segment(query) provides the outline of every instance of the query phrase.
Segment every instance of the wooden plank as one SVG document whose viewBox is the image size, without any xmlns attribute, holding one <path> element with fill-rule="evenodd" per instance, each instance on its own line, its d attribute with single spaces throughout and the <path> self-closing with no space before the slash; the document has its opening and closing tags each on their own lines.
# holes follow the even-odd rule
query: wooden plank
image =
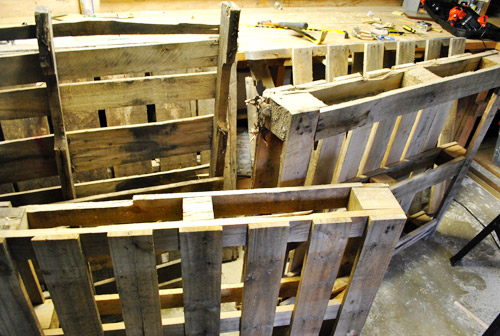
<svg viewBox="0 0 500 336">
<path fill-rule="evenodd" d="M 182 264 L 182 273 L 184 293 L 183 292 L 185 327 L 185 335 L 214 335 L 220 333 L 220 308 L 221 286 L 222 242 L 222 226 L 206 226 L 204 227 L 187 227 L 179 228 L 179 236 Z M 202 277 L 198 276 L 203 273 Z"/>
<path fill-rule="evenodd" d="M 240 10 L 234 3 L 229 3 L 223 2 L 221 8 L 220 30 L 218 55 L 215 103 L 210 162 L 210 176 L 223 176 L 224 168 L 225 153 L 227 148 L 227 133 L 228 131 L 227 116 L 229 89 L 231 74 L 231 65 L 235 62 L 237 50 L 238 26 L 239 22 Z"/>
<path fill-rule="evenodd" d="M 424 60 L 430 60 L 439 58 L 441 53 L 441 48 L 442 42 L 440 39 L 432 38 L 434 39 L 430 39 L 426 40 L 425 51 Z"/>
<path fill-rule="evenodd" d="M 448 54 L 449 57 L 465 53 L 466 42 L 466 38 L 462 37 L 455 37 L 450 39 Z"/>
<path fill-rule="evenodd" d="M 298 94 L 287 96 L 286 99 L 280 99 L 281 106 L 273 108 L 273 112 L 284 113 L 283 118 L 283 122 L 286 134 L 286 139 L 283 145 L 280 163 L 279 187 L 290 186 L 303 185 L 305 181 L 309 162 L 312 152 L 319 113 L 319 108 L 326 105 L 308 93 L 298 93 Z"/>
<path fill-rule="evenodd" d="M 414 194 L 453 177 L 457 175 L 464 162 L 464 157 L 459 157 L 438 167 L 416 175 L 392 185 L 390 188 L 396 198 L 399 200 L 410 194 Z"/>
<path fill-rule="evenodd" d="M 53 176 L 57 175 L 57 169 L 54 156 L 54 137 L 50 135 L 35 138 L 5 141 L 0 144 L 0 183 L 4 183 L 28 180 L 37 178 Z M 30 166 L 30 170 L 25 168 Z"/>
<path fill-rule="evenodd" d="M 151 229 L 141 232 L 121 232 L 108 234 L 108 241 L 113 264 L 113 268 L 120 299 L 120 303 L 124 321 L 128 334 L 143 335 L 163 335 L 157 275 L 152 230 Z"/>
<path fill-rule="evenodd" d="M 345 138 L 345 134 L 339 134 L 339 135 L 321 140 L 318 146 L 318 154 L 319 156 L 317 160 L 312 183 L 313 185 L 324 184 L 328 184 L 332 182 L 333 177 L 338 158 L 339 158 L 341 149 Z"/>
<path fill-rule="evenodd" d="M 34 53 L 26 53 L 15 55 L 5 55 L 0 57 L 0 71 L 2 75 L 0 79 L 0 86 L 10 86 L 24 84 L 34 83 L 43 81 L 43 77 L 39 60 L 39 52 Z"/>
<path fill-rule="evenodd" d="M 295 85 L 312 82 L 313 80 L 312 57 L 312 48 L 307 47 L 305 48 L 292 48 L 292 70 L 293 84 Z"/>
<path fill-rule="evenodd" d="M 365 43 L 364 47 L 363 74 L 365 74 L 370 71 L 377 70 L 383 68 L 384 50 L 384 45 L 380 43 Z"/>
<path fill-rule="evenodd" d="M 404 153 L 404 157 L 410 157 L 421 152 L 422 151 L 422 147 L 432 126 L 433 123 L 436 116 L 440 111 L 442 107 L 439 105 L 433 107 L 422 110 L 416 126 L 414 130 L 413 135 L 411 138 L 410 143 L 408 143 Z"/>
<path fill-rule="evenodd" d="M 57 63 L 61 65 L 58 69 L 60 79 L 65 80 L 131 73 L 159 72 L 172 70 L 216 66 L 218 45 L 217 40 L 174 43 L 161 43 L 144 46 L 111 47 L 75 50 L 60 51 L 56 53 Z"/>
<path fill-rule="evenodd" d="M 415 42 L 413 41 L 397 41 L 396 58 L 396 65 L 411 63 L 415 63 Z"/>
<path fill-rule="evenodd" d="M 364 127 L 354 130 L 350 136 L 346 141 L 342 150 L 346 151 L 343 161 L 338 163 L 333 181 L 335 183 L 341 183 L 357 176 L 358 172 L 369 138 L 372 128 L 372 124 Z"/>
<path fill-rule="evenodd" d="M 373 143 L 360 173 L 365 174 L 380 168 L 382 163 L 390 141 L 392 133 L 394 129 L 396 122 L 396 118 L 388 118 L 374 125 L 375 129 L 375 134 L 372 143 Z"/>
<path fill-rule="evenodd" d="M 363 246 L 356 259 L 350 278 L 350 282 L 347 288 L 347 293 L 343 298 L 338 317 L 337 316 L 333 335 L 345 335 L 349 333 L 360 334 L 362 328 L 368 315 L 372 303 L 374 299 L 400 236 L 406 218 L 403 214 L 399 216 L 374 216 L 369 218 L 367 229 L 364 238 Z"/>
<path fill-rule="evenodd" d="M 224 178 L 224 190 L 233 190 L 237 188 L 236 184 L 237 180 L 237 95 L 237 62 L 233 62 L 231 69 L 231 73 L 229 87 L 229 100 L 227 114 L 226 118 L 228 127 L 227 142 L 227 147 L 223 174 Z"/>
<path fill-rule="evenodd" d="M 326 64 L 326 70 L 325 79 L 330 82 L 333 81 L 333 78 L 341 76 L 344 76 L 348 74 L 348 64 L 349 46 L 345 45 L 327 45 Z"/>
<path fill-rule="evenodd" d="M 252 78 L 256 81 L 256 87 L 262 86 L 262 90 L 275 87 L 275 85 L 268 65 L 266 61 L 260 60 L 248 60 L 247 62 L 249 67 Z M 250 98 L 255 98 L 254 96 Z M 263 92 L 259 92 L 260 94 Z"/>
<path fill-rule="evenodd" d="M 14 89 L 0 91 L 0 120 L 9 120 L 36 117 L 44 117 L 50 115 L 49 107 L 46 90 L 45 88 L 37 87 L 32 87 L 28 88 Z"/>
<path fill-rule="evenodd" d="M 440 135 L 448 115 L 452 106 L 453 102 L 446 102 L 435 107 L 436 114 L 433 122 L 431 128 L 430 128 L 424 143 L 423 143 L 421 151 L 423 152 L 435 147 L 438 142 L 439 136 Z"/>
<path fill-rule="evenodd" d="M 55 52 L 50 11 L 47 7 L 36 7 L 35 12 L 36 30 L 39 50 L 40 64 L 46 87 L 52 124 L 54 131 L 54 151 L 61 187 L 62 195 L 64 199 L 74 199 L 76 195 L 74 184 L 72 168 L 67 139 L 63 113 L 61 102 L 61 95 L 59 87 L 58 68 L 56 62 Z"/>
<path fill-rule="evenodd" d="M 35 237 L 31 240 L 47 286 L 50 292 L 63 330 L 66 335 L 79 335 L 84 334 L 103 335 L 102 326 L 93 294 L 87 266 L 81 248 L 79 237 L 75 233 L 48 238 L 41 236 Z"/>
<path fill-rule="evenodd" d="M 212 125 L 212 116 L 201 116 L 203 117 L 188 118 L 176 121 L 169 121 L 143 125 L 111 127 L 104 129 L 98 129 L 69 132 L 70 150 L 74 171 L 87 170 L 107 166 L 154 159 L 159 157 L 198 152 L 209 148 Z M 187 133 L 190 137 L 184 137 Z"/>
<path fill-rule="evenodd" d="M 259 131 L 258 126 L 258 116 L 257 107 L 253 104 L 249 103 L 247 106 L 247 123 L 249 139 L 249 144 L 250 158 L 252 167 L 254 166 L 254 162 L 256 149 L 256 139 Z M 256 86 L 252 77 L 246 77 L 245 82 L 246 100 L 255 99 L 258 95 Z"/>
<path fill-rule="evenodd" d="M 285 258 L 286 246 L 288 238 L 289 222 L 281 222 L 272 224 L 250 224 L 248 228 L 247 249 L 245 255 L 245 274 L 240 332 L 242 336 L 255 335 L 271 335 L 273 328 L 282 272 Z"/>
<path fill-rule="evenodd" d="M 6 238 L 0 238 L 0 263 L 2 266 L 2 270 L 0 273 L 0 334 L 5 335 L 35 335 L 39 336 L 43 335 L 40 324 L 36 316 L 29 298 L 10 254 L 7 244 Z"/>
<path fill-rule="evenodd" d="M 263 127 L 256 136 L 255 156 L 252 171 L 252 188 L 265 188 L 276 187 L 278 183 L 280 168 L 280 162 L 283 144 L 283 142 L 270 131 Z"/>
<path fill-rule="evenodd" d="M 80 83 L 72 83 L 61 85 L 62 104 L 65 111 L 88 111 L 137 105 L 158 104 L 166 102 L 185 101 L 196 99 L 204 99 L 213 98 L 215 94 L 215 83 L 216 75 L 213 71 L 204 73 L 172 75 L 117 79 Z M 98 92 L 105 92 L 108 94 L 95 94 Z"/>
<path fill-rule="evenodd" d="M 344 251 L 350 226 L 350 221 L 313 221 L 309 240 L 309 244 L 305 259 L 291 323 L 290 335 L 318 335 L 320 331 L 338 270 L 340 265 L 341 257 Z"/>
</svg>

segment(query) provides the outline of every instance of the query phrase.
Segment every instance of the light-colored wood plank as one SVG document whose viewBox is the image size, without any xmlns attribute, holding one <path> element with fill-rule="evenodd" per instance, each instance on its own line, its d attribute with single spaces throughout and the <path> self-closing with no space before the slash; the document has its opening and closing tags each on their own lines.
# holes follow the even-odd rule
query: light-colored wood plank
<svg viewBox="0 0 500 336">
<path fill-rule="evenodd" d="M 317 151 L 319 156 L 317 160 L 312 183 L 314 185 L 323 184 L 327 184 L 331 183 L 335 169 L 340 153 L 345 136 L 344 134 L 339 134 L 339 135 L 321 140 Z"/>
<path fill-rule="evenodd" d="M 326 64 L 326 70 L 325 79 L 328 81 L 333 81 L 333 78 L 340 76 L 344 76 L 348 74 L 348 64 L 349 46 L 343 45 L 327 45 Z"/>
<path fill-rule="evenodd" d="M 279 293 L 280 281 L 283 268 L 288 237 L 289 225 L 287 221 L 270 225 L 268 224 L 250 224 L 248 227 L 248 239 L 245 256 L 245 275 L 240 332 L 242 336 L 255 335 L 271 335 L 273 328 L 278 297 Z"/>
<path fill-rule="evenodd" d="M 127 334 L 134 335 L 154 335 L 158 336 L 163 335 L 162 330 L 162 326 L 159 293 L 152 230 L 144 230 L 144 232 L 134 232 L 112 233 L 108 234 L 108 241 L 113 264 L 113 268 L 119 295 L 121 308 L 125 325 L 127 330 Z"/>
<path fill-rule="evenodd" d="M 396 65 L 411 63 L 415 63 L 415 42 L 413 41 L 397 41 L 396 58 Z"/>
<path fill-rule="evenodd" d="M 448 52 L 448 56 L 453 56 L 465 53 L 466 42 L 466 38 L 462 37 L 456 37 L 450 39 L 449 49 Z"/>
<path fill-rule="evenodd" d="M 297 94 L 288 96 L 280 101 L 281 106 L 273 108 L 279 113 L 284 113 L 283 117 L 283 121 L 286 134 L 286 139 L 283 146 L 280 163 L 279 186 L 290 186 L 303 185 L 306 178 L 309 161 L 312 154 L 314 139 L 319 113 L 319 108 L 326 105 L 311 95 L 306 93 Z"/>
<path fill-rule="evenodd" d="M 220 307 L 221 285 L 222 243 L 222 226 L 207 226 L 205 227 L 179 228 L 179 236 L 182 264 L 182 276 L 184 292 L 183 299 L 184 303 L 185 335 L 215 335 L 220 333 Z"/>
<path fill-rule="evenodd" d="M 0 273 L 0 333 L 3 335 L 25 335 L 29 336 L 34 335 L 39 336 L 43 335 L 40 324 L 36 316 L 31 303 L 18 272 L 13 261 L 8 248 L 6 238 L 0 238 L 0 262 L 2 266 L 2 270 Z"/>
<path fill-rule="evenodd" d="M 363 174 L 373 171 L 380 168 L 384 158 L 388 146 L 391 139 L 391 136 L 395 126 L 397 118 L 388 118 L 374 125 L 376 127 L 375 132 L 376 132 L 373 138 L 372 145 L 362 169 L 360 172 Z"/>
<path fill-rule="evenodd" d="M 343 298 L 338 317 L 337 316 L 333 335 L 360 334 L 362 328 L 368 315 L 371 305 L 379 287 L 401 233 L 406 217 L 403 215 L 398 216 L 374 216 L 369 218 L 362 248 L 356 259 L 347 289 L 347 293 Z"/>
<path fill-rule="evenodd" d="M 291 324 L 290 335 L 318 335 L 321 328 L 332 290 L 347 240 L 349 230 L 351 225 L 350 221 L 313 221 L 309 241 L 309 245 L 306 254 L 299 287 L 297 295 Z"/>
<path fill-rule="evenodd" d="M 203 220 L 207 220 L 214 219 L 214 211 L 213 207 L 212 198 L 208 196 L 201 196 L 197 197 L 187 197 L 183 198 L 182 202 L 183 210 L 183 221 Z"/>
<path fill-rule="evenodd" d="M 440 57 L 442 41 L 439 39 L 428 39 L 427 41 L 426 39 L 425 52 L 424 58 L 426 61 L 429 60 L 436 59 Z"/>
<path fill-rule="evenodd" d="M 54 153 L 60 181 L 62 195 L 64 199 L 74 199 L 76 195 L 74 184 L 72 168 L 61 101 L 61 95 L 59 85 L 58 67 L 56 61 L 53 32 L 50 11 L 47 7 L 41 7 L 37 6 L 35 10 L 35 18 L 39 51 L 40 65 L 45 82 L 52 125 L 54 130 Z"/>
<path fill-rule="evenodd" d="M 212 125 L 212 116 L 204 116 L 172 121 L 161 122 L 132 126 L 109 127 L 105 129 L 98 129 L 70 132 L 68 136 L 70 141 L 70 152 L 72 156 L 72 163 L 75 171 L 92 169 L 96 168 L 154 159 L 158 157 L 198 152 L 209 148 Z M 189 133 L 189 137 L 183 136 Z"/>
<path fill-rule="evenodd" d="M 357 176 L 359 167 L 372 129 L 372 124 L 364 127 L 354 130 L 349 138 L 348 144 L 344 144 L 346 153 L 342 161 L 337 164 L 337 171 L 335 174 L 333 182 L 338 183 L 344 182 Z"/>
<path fill-rule="evenodd" d="M 236 189 L 237 175 L 237 95 L 237 62 L 233 62 L 231 69 L 231 73 L 229 87 L 229 100 L 226 119 L 228 124 L 227 144 L 226 157 L 224 160 L 225 164 L 224 169 L 224 190 L 232 190 Z"/>
<path fill-rule="evenodd" d="M 420 112 L 420 117 L 412 135 L 410 142 L 407 146 L 403 155 L 405 158 L 410 157 L 421 152 L 424 143 L 431 128 L 434 121 L 435 117 L 440 111 L 440 105 L 438 105 L 433 107 L 425 109 Z"/>
<path fill-rule="evenodd" d="M 103 335 L 103 331 L 92 289 L 88 271 L 78 235 L 69 235 L 47 238 L 43 236 L 37 236 L 32 239 L 32 244 L 42 271 L 44 279 L 53 300 L 64 333 L 68 335 L 80 335 L 84 334 Z"/>
<path fill-rule="evenodd" d="M 293 84 L 295 85 L 312 82 L 313 80 L 312 57 L 312 48 L 308 47 L 304 48 L 292 48 L 292 68 Z"/>
<path fill-rule="evenodd" d="M 367 43 L 364 45 L 363 74 L 365 74 L 370 71 L 377 70 L 383 68 L 384 50 L 384 44 L 378 43 Z"/>
<path fill-rule="evenodd" d="M 249 140 L 249 147 L 251 162 L 252 168 L 254 164 L 256 146 L 256 141 L 257 135 L 259 131 L 258 126 L 258 116 L 257 107 L 251 103 L 247 105 L 247 121 Z M 254 81 L 252 77 L 246 77 L 245 82 L 246 100 L 255 99 L 258 95 L 257 89 Z"/>
<path fill-rule="evenodd" d="M 275 85 L 268 65 L 266 61 L 260 60 L 262 61 L 254 60 L 249 60 L 248 65 L 252 77 L 256 82 L 258 87 L 260 85 L 264 89 L 271 88 L 275 87 Z M 250 97 L 253 98 L 255 97 Z"/>
<path fill-rule="evenodd" d="M 408 141 L 411 134 L 417 118 L 418 112 L 414 112 L 412 113 L 403 115 L 400 119 L 397 129 L 395 127 L 394 131 L 396 132 L 393 140 L 390 147 L 387 158 L 383 163 L 387 165 L 401 160 Z"/>
<path fill-rule="evenodd" d="M 435 147 L 438 143 L 439 136 L 443 128 L 448 115 L 452 106 L 453 102 L 448 102 L 439 105 L 435 107 L 436 114 L 433 122 L 431 128 L 430 128 L 424 143 L 421 150 L 423 152 Z"/>
</svg>

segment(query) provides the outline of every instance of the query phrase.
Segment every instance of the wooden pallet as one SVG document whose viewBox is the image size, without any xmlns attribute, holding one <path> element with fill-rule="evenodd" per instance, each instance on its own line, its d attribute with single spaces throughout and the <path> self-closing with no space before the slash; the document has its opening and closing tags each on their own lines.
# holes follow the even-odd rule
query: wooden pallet
<svg viewBox="0 0 500 336">
<path fill-rule="evenodd" d="M 392 69 L 381 69 L 384 49 L 383 44 L 369 43 L 364 46 L 364 75 L 354 74 L 325 81 L 279 87 L 265 91 L 263 98 L 257 98 L 256 123 L 260 128 L 256 143 L 252 186 L 259 187 L 308 185 L 373 180 L 388 183 L 404 210 L 408 211 L 416 194 L 433 186 L 431 201 L 435 210 L 427 213 L 427 223 L 423 225 L 420 219 L 417 231 L 404 236 L 399 247 L 404 248 L 435 230 L 454 196 L 500 104 L 497 98 L 500 74 L 500 57 L 497 51 L 488 51 L 477 54 L 460 54 L 464 49 L 465 39 L 451 39 L 450 57 L 414 63 L 405 54 L 413 55 L 414 45 L 408 46 L 408 42 L 400 42 L 396 51 L 398 62 Z M 467 150 L 456 143 L 448 143 L 445 121 L 454 121 L 456 117 L 451 111 L 456 101 L 480 93 L 486 101 L 481 112 L 481 120 L 468 142 Z M 340 68 L 346 73 L 348 52 L 342 47 L 329 47 L 327 68 L 337 74 Z M 447 188 L 443 188 L 443 181 L 450 181 Z M 476 105 L 470 107 L 477 114 Z M 426 55 L 431 54 L 431 49 L 426 49 Z"/>
<path fill-rule="evenodd" d="M 289 326 L 291 335 L 317 335 L 321 327 L 334 330 L 334 335 L 359 334 L 389 262 L 406 218 L 397 201 L 385 185 L 352 183 L 350 184 L 235 191 L 136 196 L 133 201 L 121 201 L 31 206 L 26 208 L 30 230 L 0 231 L 0 259 L 3 269 L 0 275 L 0 333 L 12 335 L 123 335 L 127 334 L 174 335 L 217 335 L 223 332 L 240 331 L 242 335 L 271 335 L 273 328 Z M 48 289 L 51 299 L 44 304 L 53 304 L 60 324 L 43 331 L 24 288 L 26 284 L 38 280 Z M 159 290 L 155 254 L 180 249 L 183 288 Z M 111 255 L 118 293 L 95 296 L 95 285 L 89 275 L 87 262 L 90 257 Z M 245 246 L 245 264 L 241 283 L 221 284 L 222 247 Z M 308 247 L 301 276 L 282 276 L 289 246 L 304 242 Z M 345 273 L 346 277 L 337 276 L 348 237 L 361 239 L 354 266 Z M 27 276 L 20 277 L 17 268 L 26 260 L 40 268 L 29 280 Z M 184 307 L 183 318 L 161 318 L 161 309 Z M 242 310 L 221 312 L 221 302 L 242 302 Z M 123 316 L 123 322 L 103 323 L 101 318 L 117 314 Z M 295 297 L 295 303 L 280 306 L 277 299 Z M 80 228 L 55 228 L 62 223 Z M 132 224 L 110 225 L 118 222 Z"/>
<path fill-rule="evenodd" d="M 4 141 L 0 141 L 0 182 L 3 200 L 11 200 L 14 205 L 52 202 L 82 198 L 89 200 L 121 198 L 144 192 L 207 190 L 221 189 L 228 132 L 227 115 L 231 68 L 235 61 L 239 15 L 239 10 L 233 3 L 223 3 L 220 25 L 186 24 L 151 24 L 131 23 L 109 20 L 96 20 L 52 25 L 48 8 L 39 8 L 36 14 L 37 25 L 0 29 L 0 39 L 38 38 L 39 52 L 0 56 L 0 106 L 0 119 Z M 192 34 L 198 38 L 174 39 L 169 42 L 74 49 L 54 49 L 54 38 L 64 36 L 104 35 L 109 34 Z M 199 180 L 198 176 L 208 173 L 211 178 Z M 45 183 L 31 183 L 45 178 Z M 20 130 L 11 136 L 11 129 Z M 203 154 L 203 163 L 196 158 Z M 229 175 L 226 180 L 237 179 Z"/>
</svg>

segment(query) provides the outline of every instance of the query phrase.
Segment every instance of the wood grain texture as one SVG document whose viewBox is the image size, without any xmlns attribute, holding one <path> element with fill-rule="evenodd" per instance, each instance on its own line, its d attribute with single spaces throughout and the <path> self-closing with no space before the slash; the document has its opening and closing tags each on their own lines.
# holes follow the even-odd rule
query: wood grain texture
<svg viewBox="0 0 500 336">
<path fill-rule="evenodd" d="M 370 134 L 372 130 L 372 125 L 362 127 L 352 131 L 352 133 L 349 139 L 348 145 L 344 148 L 346 152 L 342 162 L 337 165 L 338 174 L 338 178 L 336 178 L 337 172 L 334 178 L 334 183 L 339 183 L 344 182 L 352 178 L 356 177 L 369 139 Z"/>
<path fill-rule="evenodd" d="M 397 43 L 396 56 L 396 65 L 411 63 L 415 62 L 415 42 L 413 41 L 398 41 Z"/>
<path fill-rule="evenodd" d="M 184 101 L 213 98 L 215 94 L 215 82 L 216 76 L 214 72 L 189 74 L 116 79 L 82 83 L 74 83 L 62 85 L 61 88 L 62 102 L 64 110 L 69 112 L 84 111 L 88 111 L 137 105 L 158 104 L 169 102 Z"/>
<path fill-rule="evenodd" d="M 345 335 L 349 333 L 360 334 L 362 328 L 368 315 L 372 303 L 374 299 L 400 236 L 406 218 L 404 215 L 396 216 L 376 216 L 370 217 L 367 227 L 362 248 L 356 259 L 347 289 L 347 293 L 344 297 L 340 309 L 339 314 L 336 320 L 333 335 Z"/>
<path fill-rule="evenodd" d="M 340 76 L 344 76 L 348 74 L 348 62 L 349 46 L 343 45 L 327 45 L 326 66 L 326 70 L 325 79 L 328 81 L 332 81 L 336 77 Z"/>
<path fill-rule="evenodd" d="M 37 6 L 35 10 L 36 32 L 39 50 L 40 65 L 45 82 L 52 125 L 54 130 L 54 153 L 60 181 L 62 195 L 64 199 L 74 199 L 76 195 L 74 183 L 65 125 L 63 111 L 61 103 L 61 95 L 59 87 L 59 82 L 58 69 L 56 61 L 51 19 L 50 10 L 46 7 Z"/>
<path fill-rule="evenodd" d="M 245 274 L 240 332 L 242 336 L 255 335 L 271 335 L 273 328 L 280 285 L 280 281 L 283 268 L 288 237 L 289 226 L 288 222 L 282 222 L 273 224 L 249 224 L 248 229 L 247 248 L 245 256 Z"/>
<path fill-rule="evenodd" d="M 380 168 L 385 154 L 390 141 L 393 130 L 396 123 L 396 118 L 389 118 L 379 122 L 376 127 L 375 134 L 372 142 L 373 144 L 369 152 L 362 170 L 360 171 L 362 175 Z"/>
<path fill-rule="evenodd" d="M 0 263 L 2 266 L 0 273 L 0 334 L 5 335 L 16 335 L 39 336 L 43 335 L 40 324 L 36 316 L 31 303 L 18 272 L 13 261 L 8 248 L 6 238 L 0 238 Z"/>
<path fill-rule="evenodd" d="M 313 185 L 324 184 L 328 184 L 332 182 L 332 180 L 336 166 L 345 137 L 345 134 L 340 134 L 333 137 L 327 138 L 320 141 L 321 142 L 318 146 L 319 151 L 315 169 L 314 176 L 312 183 Z"/>
<path fill-rule="evenodd" d="M 43 236 L 33 237 L 32 244 L 43 274 L 45 282 L 51 294 L 58 317 L 65 335 L 103 335 L 103 330 L 94 297 L 87 267 L 78 236 L 69 234 L 48 239 Z"/>
<path fill-rule="evenodd" d="M 215 66 L 217 61 L 218 40 L 207 40 L 191 42 L 144 45 L 140 46 L 114 47 L 61 51 L 56 53 L 60 80 L 70 80 L 80 78 L 98 77 L 108 75 L 147 72 L 159 72 L 180 69 Z"/>
<path fill-rule="evenodd" d="M 183 292 L 185 327 L 185 335 L 215 335 L 220 333 L 220 309 L 221 287 L 222 241 L 222 226 L 206 226 L 204 227 L 179 228 L 179 236 L 182 264 L 182 274 L 184 293 Z"/>
<path fill-rule="evenodd" d="M 442 41 L 439 39 L 428 39 L 426 42 L 424 58 L 426 61 L 429 60 L 436 59 L 440 57 Z"/>
<path fill-rule="evenodd" d="M 158 284 L 152 230 L 145 230 L 141 232 L 130 233 L 124 232 L 108 234 L 108 241 L 113 264 L 113 268 L 120 299 L 120 303 L 127 334 L 136 335 L 145 335 L 158 336 L 163 335 Z"/>
<path fill-rule="evenodd" d="M 172 121 L 161 122 L 132 126 L 109 127 L 105 129 L 98 129 L 82 131 L 76 131 L 68 133 L 73 166 L 75 171 L 91 169 L 95 168 L 154 159 L 160 157 L 198 152 L 209 148 L 212 125 L 212 116 L 204 116 Z M 184 136 L 189 133 L 189 137 Z"/>
<path fill-rule="evenodd" d="M 47 135 L 33 138 L 7 141 L 0 143 L 0 183 L 14 182 L 28 180 L 43 177 L 53 176 L 57 175 L 57 168 L 55 160 L 54 147 L 54 139 L 53 135 Z M 30 170 L 25 168 L 30 166 Z"/>
<path fill-rule="evenodd" d="M 377 70 L 383 68 L 384 50 L 384 45 L 380 43 L 367 43 L 364 45 L 363 74 L 365 74 L 370 71 Z"/>
<path fill-rule="evenodd" d="M 312 82 L 313 80 L 312 57 L 312 48 L 307 47 L 305 48 L 292 48 L 292 68 L 293 84 L 296 85 Z"/>
<path fill-rule="evenodd" d="M 450 41 L 448 53 L 448 56 L 453 56 L 465 53 L 466 43 L 466 38 L 462 37 L 457 37 L 459 38 L 451 38 Z"/>
<path fill-rule="evenodd" d="M 343 252 L 346 244 L 351 223 L 350 221 L 328 221 L 313 221 L 309 241 L 309 245 L 306 254 L 292 319 L 290 333 L 291 336 L 308 335 L 318 335 L 320 331 L 338 270 Z"/>
</svg>

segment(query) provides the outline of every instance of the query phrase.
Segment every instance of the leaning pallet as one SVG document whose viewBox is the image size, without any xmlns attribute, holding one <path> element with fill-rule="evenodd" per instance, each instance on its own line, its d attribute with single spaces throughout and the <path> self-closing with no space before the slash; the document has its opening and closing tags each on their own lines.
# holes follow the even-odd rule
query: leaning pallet
<svg viewBox="0 0 500 336">
<path fill-rule="evenodd" d="M 357 74 L 334 78 L 331 82 L 322 81 L 292 86 L 285 86 L 267 90 L 261 98 L 256 98 L 260 132 L 257 138 L 253 176 L 253 187 L 292 186 L 374 180 L 387 183 L 407 213 L 416 194 L 446 181 L 450 181 L 443 197 L 432 201 L 438 203 L 437 210 L 433 213 L 417 211 L 409 214 L 413 225 L 417 228 L 403 236 L 398 246 L 400 250 L 433 232 L 443 217 L 458 189 L 499 106 L 498 91 L 500 84 L 500 57 L 497 51 L 488 51 L 476 54 L 465 54 L 413 64 L 403 64 L 392 68 L 365 72 L 364 76 Z M 456 143 L 438 143 L 454 101 L 458 99 L 485 91 L 489 98 L 485 104 L 481 119 L 470 139 L 466 149 Z M 381 50 L 377 44 L 369 44 L 364 50 Z"/>
<path fill-rule="evenodd" d="M 3 51 L 0 61 L 0 168 L 0 198 L 16 205 L 53 202 L 76 199 L 93 200 L 129 197 L 140 193 L 174 191 L 216 190 L 222 188 L 228 128 L 227 117 L 231 69 L 236 57 L 239 10 L 233 3 L 222 3 L 221 25 L 195 24 L 148 24 L 96 19 L 72 23 L 51 23 L 49 10 L 41 6 L 36 10 L 36 25 L 0 29 L 0 40 L 38 39 L 38 51 L 9 54 Z M 84 48 L 53 48 L 57 38 L 67 36 L 90 39 L 92 35 L 121 35 L 125 42 Z M 145 36 L 146 42 L 126 43 L 135 35 Z M 176 161 L 185 160 L 187 154 L 189 163 L 169 164 L 165 158 Z M 235 179 L 235 176 L 227 176 L 226 180 Z M 208 102 L 212 107 L 202 109 Z"/>
<path fill-rule="evenodd" d="M 4 208 L 16 212 L 21 229 L 0 230 L 0 320 L 0 333 L 8 335 L 182 335 L 217 335 L 225 332 L 240 331 L 241 335 L 271 335 L 275 327 L 288 327 L 291 335 L 318 335 L 320 329 L 329 330 L 335 335 L 359 334 L 392 255 L 406 218 L 400 206 L 385 184 L 351 184 L 175 194 L 139 195 L 131 201 L 116 201 Z M 156 253 L 181 250 L 182 289 L 160 289 L 155 259 Z M 89 274 L 87 262 L 90 257 L 111 256 L 116 293 L 95 295 L 97 288 Z M 242 282 L 221 284 L 222 247 L 245 246 L 245 255 Z M 25 289 L 26 283 L 33 282 L 47 289 L 50 296 L 42 305 L 54 306 L 56 312 L 48 314 L 52 327 L 42 328 L 46 323 L 37 316 Z M 287 246 L 304 242 L 308 245 L 301 276 L 283 276 Z M 361 240 L 354 266 L 342 275 L 339 271 L 347 240 L 355 237 Z M 241 302 L 242 310 L 221 311 L 221 303 Z M 25 272 L 21 278 L 17 268 L 27 262 L 32 265 L 31 280 Z M 168 317 L 169 308 L 183 307 L 182 317 Z M 102 322 L 110 316 L 119 317 L 112 323 Z"/>
</svg>

